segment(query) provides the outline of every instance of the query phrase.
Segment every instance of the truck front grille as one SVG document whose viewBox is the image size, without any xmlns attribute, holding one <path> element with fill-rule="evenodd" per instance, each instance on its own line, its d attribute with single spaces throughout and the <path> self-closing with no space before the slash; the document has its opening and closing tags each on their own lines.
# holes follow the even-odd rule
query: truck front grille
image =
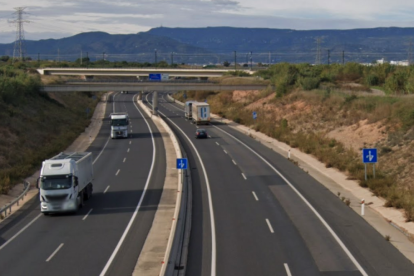
<svg viewBox="0 0 414 276">
<path fill-rule="evenodd" d="M 56 201 L 60 201 L 65 200 L 68 196 L 68 194 L 64 194 L 60 195 L 47 195 L 45 196 L 48 201 L 52 202 Z"/>
</svg>

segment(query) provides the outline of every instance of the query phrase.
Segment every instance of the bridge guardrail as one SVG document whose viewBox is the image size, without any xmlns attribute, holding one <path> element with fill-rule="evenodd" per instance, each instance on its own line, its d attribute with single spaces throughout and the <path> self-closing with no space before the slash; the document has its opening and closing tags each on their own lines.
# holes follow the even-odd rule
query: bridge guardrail
<svg viewBox="0 0 414 276">
<path fill-rule="evenodd" d="M 3 219 L 7 217 L 7 216 L 11 214 L 12 207 L 16 204 L 19 206 L 19 201 L 23 199 L 26 195 L 30 187 L 30 183 L 28 181 L 24 180 L 24 183 L 25 187 L 22 194 L 11 202 L 0 209 L 0 213 L 1 219 Z"/>
<path fill-rule="evenodd" d="M 120 79 L 108 80 L 93 80 L 95 79 L 89 80 L 70 79 L 65 82 L 67 83 L 204 83 L 210 83 L 215 84 L 218 82 L 214 82 L 207 80 L 176 80 L 160 81 L 140 80 L 124 80 Z"/>
</svg>

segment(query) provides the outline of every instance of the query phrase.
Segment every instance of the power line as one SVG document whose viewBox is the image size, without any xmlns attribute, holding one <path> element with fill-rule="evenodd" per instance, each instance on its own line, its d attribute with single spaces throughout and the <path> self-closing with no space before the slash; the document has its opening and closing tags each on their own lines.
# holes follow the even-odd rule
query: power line
<svg viewBox="0 0 414 276">
<path fill-rule="evenodd" d="M 17 19 L 10 22 L 16 24 L 16 38 L 13 53 L 13 61 L 17 58 L 21 60 L 24 60 L 25 51 L 24 42 L 24 23 L 30 23 L 30 21 L 24 20 L 23 21 L 23 16 L 25 8 L 26 7 L 19 7 L 14 9 L 17 11 L 13 14 L 17 14 Z"/>
</svg>

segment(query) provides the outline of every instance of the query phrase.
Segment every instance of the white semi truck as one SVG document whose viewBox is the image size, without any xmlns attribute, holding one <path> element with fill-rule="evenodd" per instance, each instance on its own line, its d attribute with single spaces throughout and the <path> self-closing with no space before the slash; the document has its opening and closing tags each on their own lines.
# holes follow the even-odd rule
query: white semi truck
<svg viewBox="0 0 414 276">
<path fill-rule="evenodd" d="M 128 132 L 129 118 L 128 113 L 124 112 L 120 113 L 112 113 L 110 114 L 111 134 L 111 138 L 113 139 L 119 137 L 127 138 L 128 136 Z"/>
<path fill-rule="evenodd" d="M 93 176 L 92 153 L 88 152 L 63 152 L 43 162 L 39 178 L 37 184 L 39 191 L 41 212 L 46 215 L 50 213 L 75 212 L 84 205 L 84 201 L 89 199 L 92 195 L 93 189 L 93 183 L 92 185 Z"/>
<path fill-rule="evenodd" d="M 203 124 L 209 124 L 210 122 L 210 107 L 208 103 L 202 102 L 193 102 L 192 105 L 192 120 L 196 125 Z"/>
</svg>

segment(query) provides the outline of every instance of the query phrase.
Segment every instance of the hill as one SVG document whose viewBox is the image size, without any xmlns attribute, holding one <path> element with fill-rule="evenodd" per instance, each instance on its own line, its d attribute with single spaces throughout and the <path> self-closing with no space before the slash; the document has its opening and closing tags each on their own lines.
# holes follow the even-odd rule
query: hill
<svg viewBox="0 0 414 276">
<path fill-rule="evenodd" d="M 25 42 L 28 55 L 35 59 L 40 54 L 42 59 L 61 59 L 74 60 L 80 57 L 80 51 L 85 56 L 86 52 L 96 60 L 101 59 L 104 51 L 109 60 L 125 60 L 130 61 L 140 59 L 141 62 L 154 62 L 155 48 L 161 60 L 170 61 L 170 54 L 173 52 L 188 63 L 222 63 L 226 60 L 234 61 L 234 51 L 236 51 L 238 62 L 248 63 L 251 51 L 253 62 L 270 63 L 287 62 L 328 63 L 328 49 L 331 63 L 341 63 L 343 51 L 345 61 L 368 62 L 383 58 L 390 60 L 405 60 L 409 58 L 410 47 L 414 34 L 414 28 L 398 28 L 394 27 L 382 28 L 339 30 L 301 30 L 281 29 L 216 27 L 198 28 L 172 28 L 160 27 L 136 34 L 111 35 L 103 32 L 91 32 L 60 39 L 51 39 Z M 13 55 L 13 44 L 0 44 L 0 55 Z M 194 57 L 189 60 L 188 56 Z"/>
</svg>

